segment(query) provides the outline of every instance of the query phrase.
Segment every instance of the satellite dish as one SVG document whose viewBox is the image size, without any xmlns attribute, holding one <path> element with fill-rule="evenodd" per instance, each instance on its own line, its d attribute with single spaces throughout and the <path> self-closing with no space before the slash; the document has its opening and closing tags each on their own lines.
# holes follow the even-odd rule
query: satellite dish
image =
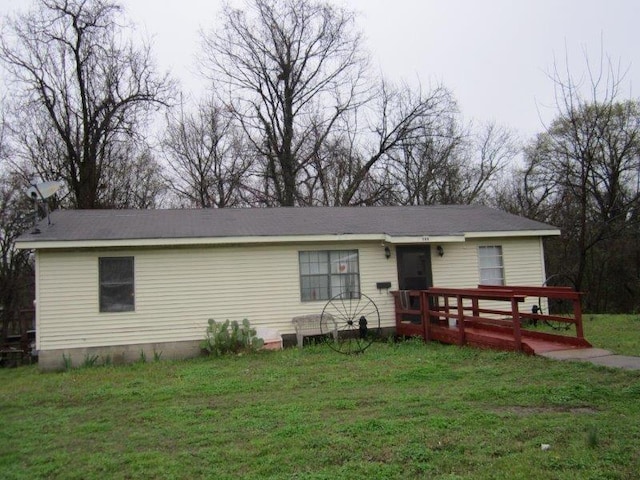
<svg viewBox="0 0 640 480">
<path fill-rule="evenodd" d="M 41 233 L 36 224 L 38 220 L 38 209 L 37 205 L 39 201 L 42 201 L 45 207 L 48 225 L 51 225 L 49 213 L 49 206 L 46 199 L 53 195 L 64 186 L 64 183 L 60 181 L 47 181 L 38 184 L 34 183 L 27 189 L 26 193 L 34 202 L 34 230 L 30 233 L 37 234 Z"/>
<path fill-rule="evenodd" d="M 55 194 L 58 190 L 64 186 L 64 183 L 60 181 L 48 181 L 38 184 L 33 184 L 28 188 L 26 193 L 34 200 L 44 200 L 50 197 Z"/>
</svg>

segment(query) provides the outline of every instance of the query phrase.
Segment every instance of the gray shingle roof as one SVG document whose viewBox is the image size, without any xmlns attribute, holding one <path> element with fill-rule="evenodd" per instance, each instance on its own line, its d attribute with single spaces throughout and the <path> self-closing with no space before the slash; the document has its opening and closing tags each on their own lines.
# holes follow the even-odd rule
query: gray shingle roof
<svg viewBox="0 0 640 480">
<path fill-rule="evenodd" d="M 460 235 L 469 233 L 556 230 L 552 226 L 490 208 L 472 205 L 468 206 L 363 207 L 335 207 L 223 209 L 115 210 L 58 210 L 51 214 L 51 226 L 44 220 L 39 223 L 39 235 L 28 232 L 18 239 L 23 242 L 146 239 L 169 239 L 272 236 L 297 235 L 384 234 L 395 236 L 437 236 Z"/>
</svg>

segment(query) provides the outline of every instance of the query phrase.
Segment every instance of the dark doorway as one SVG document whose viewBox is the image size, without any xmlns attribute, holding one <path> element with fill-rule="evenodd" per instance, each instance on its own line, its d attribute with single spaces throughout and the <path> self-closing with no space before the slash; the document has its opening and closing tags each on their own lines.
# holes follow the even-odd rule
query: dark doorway
<svg viewBox="0 0 640 480">
<path fill-rule="evenodd" d="M 426 290 L 432 286 L 432 279 L 431 260 L 430 245 L 424 246 L 400 246 L 396 247 L 396 251 L 398 274 L 398 284 L 400 290 Z M 418 297 L 411 297 L 411 301 L 410 310 L 420 310 L 420 301 Z M 405 318 L 413 323 L 421 323 L 420 315 L 410 315 Z"/>
</svg>

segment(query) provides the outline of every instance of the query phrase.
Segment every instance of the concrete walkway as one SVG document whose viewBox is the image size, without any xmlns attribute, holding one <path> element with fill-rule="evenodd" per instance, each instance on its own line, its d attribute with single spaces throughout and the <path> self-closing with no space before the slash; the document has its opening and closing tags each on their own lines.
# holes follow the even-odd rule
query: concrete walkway
<svg viewBox="0 0 640 480">
<path fill-rule="evenodd" d="M 596 348 L 581 348 L 577 349 L 558 350 L 541 353 L 538 355 L 551 359 L 573 361 L 581 361 L 590 362 L 594 364 L 599 365 L 630 370 L 640 370 L 640 357 L 633 356 L 617 355 L 607 350 Z"/>
</svg>

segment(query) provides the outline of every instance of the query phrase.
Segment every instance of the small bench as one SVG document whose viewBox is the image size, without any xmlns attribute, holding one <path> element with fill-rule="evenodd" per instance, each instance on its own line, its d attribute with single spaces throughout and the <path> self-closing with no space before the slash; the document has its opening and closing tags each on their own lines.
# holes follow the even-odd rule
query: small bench
<svg viewBox="0 0 640 480">
<path fill-rule="evenodd" d="M 303 345 L 304 336 L 312 336 L 330 333 L 334 336 L 334 340 L 338 340 L 338 333 L 337 324 L 333 316 L 325 313 L 324 316 L 320 314 L 310 314 L 294 317 L 292 320 L 295 329 L 297 340 L 297 344 L 300 349 Z M 327 328 L 321 330 L 321 320 L 323 320 Z"/>
</svg>

